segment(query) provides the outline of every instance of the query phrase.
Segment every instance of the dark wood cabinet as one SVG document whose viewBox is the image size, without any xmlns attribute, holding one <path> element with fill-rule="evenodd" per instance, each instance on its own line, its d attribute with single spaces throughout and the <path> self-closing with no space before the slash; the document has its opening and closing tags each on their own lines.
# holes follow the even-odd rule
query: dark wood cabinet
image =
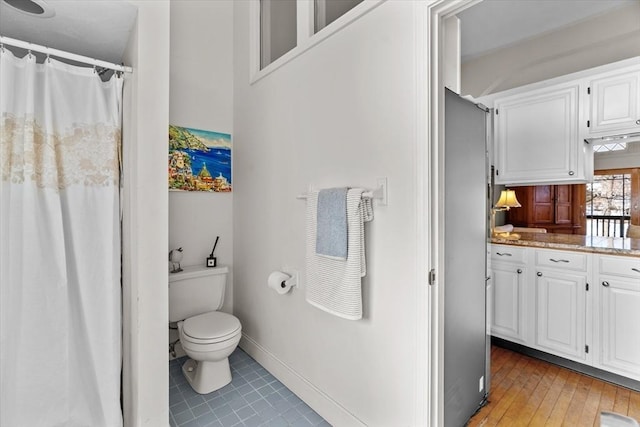
<svg viewBox="0 0 640 427">
<path fill-rule="evenodd" d="M 522 206 L 521 208 L 513 208 L 507 212 L 507 222 L 519 227 L 526 227 L 545 228 L 550 233 L 575 234 L 586 234 L 586 221 L 585 210 L 586 190 L 585 185 L 577 184 L 575 185 L 546 185 L 515 187 L 516 196 Z"/>
</svg>

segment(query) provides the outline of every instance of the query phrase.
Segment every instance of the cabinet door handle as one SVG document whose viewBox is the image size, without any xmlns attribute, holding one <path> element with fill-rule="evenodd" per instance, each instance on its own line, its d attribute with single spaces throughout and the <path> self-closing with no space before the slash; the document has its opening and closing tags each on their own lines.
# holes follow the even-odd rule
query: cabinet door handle
<svg viewBox="0 0 640 427">
<path fill-rule="evenodd" d="M 503 253 L 497 252 L 496 254 L 499 256 L 512 256 L 512 254 L 510 253 Z"/>
<path fill-rule="evenodd" d="M 640 125 L 640 119 L 638 120 L 636 120 L 636 124 L 639 125 Z"/>
<path fill-rule="evenodd" d="M 640 269 L 636 268 L 631 268 L 631 270 L 636 272 L 639 273 L 640 273 Z"/>
<path fill-rule="evenodd" d="M 537 272 L 537 276 L 540 277 L 542 277 L 542 273 L 541 272 Z"/>
<path fill-rule="evenodd" d="M 517 273 L 520 274 L 522 274 L 522 269 L 517 269 Z"/>
<path fill-rule="evenodd" d="M 551 261 L 555 263 L 567 263 L 571 262 L 569 260 L 561 259 L 556 259 L 550 258 L 550 262 Z"/>
<path fill-rule="evenodd" d="M 574 171 L 570 171 L 567 173 L 571 176 L 575 175 L 574 174 Z"/>
<path fill-rule="evenodd" d="M 602 284 L 604 287 L 609 287 L 610 285 L 608 281 L 603 281 Z"/>
</svg>

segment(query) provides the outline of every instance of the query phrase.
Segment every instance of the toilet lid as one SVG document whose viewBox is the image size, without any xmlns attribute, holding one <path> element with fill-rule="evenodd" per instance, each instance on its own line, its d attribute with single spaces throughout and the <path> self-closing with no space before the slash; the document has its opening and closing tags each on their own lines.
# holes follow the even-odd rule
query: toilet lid
<svg viewBox="0 0 640 427">
<path fill-rule="evenodd" d="M 221 312 L 209 312 L 186 319 L 183 323 L 183 332 L 186 336 L 195 340 L 206 340 L 209 342 L 216 342 L 223 341 L 232 337 L 240 331 L 241 325 L 239 321 L 235 316 Z"/>
</svg>

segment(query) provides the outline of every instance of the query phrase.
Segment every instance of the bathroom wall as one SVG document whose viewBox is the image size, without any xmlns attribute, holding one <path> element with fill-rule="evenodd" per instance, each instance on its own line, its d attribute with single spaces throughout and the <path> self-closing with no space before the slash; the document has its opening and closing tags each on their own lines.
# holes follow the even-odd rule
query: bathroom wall
<svg viewBox="0 0 640 427">
<path fill-rule="evenodd" d="M 168 363 L 166 354 L 167 342 L 168 294 L 166 288 L 168 274 L 164 267 L 167 254 L 165 249 L 168 236 L 166 178 L 167 174 L 166 133 L 169 111 L 169 3 L 164 1 L 131 0 L 138 9 L 136 26 L 129 40 L 123 61 L 134 68 L 134 73 L 126 75 L 125 86 L 123 128 L 123 159 L 124 163 L 123 194 L 123 397 L 124 425 L 128 427 L 168 427 Z"/>
<path fill-rule="evenodd" d="M 233 0 L 204 1 L 190 0 L 172 0 L 170 8 L 171 15 L 170 36 L 170 124 L 231 134 L 233 139 Z M 184 247 L 183 265 L 204 265 L 205 259 L 211 252 L 216 236 L 221 236 L 215 253 L 219 265 L 233 266 L 232 202 L 234 193 L 173 192 L 169 193 L 169 249 Z M 231 313 L 233 294 L 233 278 L 230 274 L 223 310 Z"/>
<path fill-rule="evenodd" d="M 244 337 L 240 345 L 275 374 L 333 425 L 405 426 L 425 424 L 416 420 L 416 415 L 427 403 L 415 394 L 429 360 L 417 351 L 418 334 L 427 332 L 420 319 L 419 295 L 427 286 L 419 281 L 418 242 L 420 218 L 418 201 L 420 145 L 428 143 L 419 137 L 421 87 L 419 74 L 426 30 L 418 24 L 424 2 L 385 2 L 258 81 L 250 83 L 250 2 L 236 2 L 234 11 L 235 69 L 234 124 L 235 162 L 234 213 L 234 313 L 241 319 Z M 354 321 L 341 319 L 311 306 L 305 300 L 305 201 L 295 198 L 312 184 L 316 188 L 342 186 L 375 188 L 377 176 L 389 178 L 389 206 L 374 205 L 375 218 L 367 227 L 367 275 L 363 281 L 364 320 Z M 287 266 L 300 271 L 301 288 L 281 296 L 266 287 L 268 273 Z"/>
</svg>

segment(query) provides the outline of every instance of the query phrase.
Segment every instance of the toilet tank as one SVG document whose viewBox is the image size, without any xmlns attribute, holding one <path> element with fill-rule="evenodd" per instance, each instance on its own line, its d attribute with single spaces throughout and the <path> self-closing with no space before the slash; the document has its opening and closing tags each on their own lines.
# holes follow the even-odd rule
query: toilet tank
<svg viewBox="0 0 640 427">
<path fill-rule="evenodd" d="M 183 267 L 183 272 L 169 273 L 169 322 L 176 322 L 203 313 L 219 310 L 222 306 L 224 299 L 228 267 L 209 268 L 201 266 L 194 266 L 190 267 Z"/>
</svg>

